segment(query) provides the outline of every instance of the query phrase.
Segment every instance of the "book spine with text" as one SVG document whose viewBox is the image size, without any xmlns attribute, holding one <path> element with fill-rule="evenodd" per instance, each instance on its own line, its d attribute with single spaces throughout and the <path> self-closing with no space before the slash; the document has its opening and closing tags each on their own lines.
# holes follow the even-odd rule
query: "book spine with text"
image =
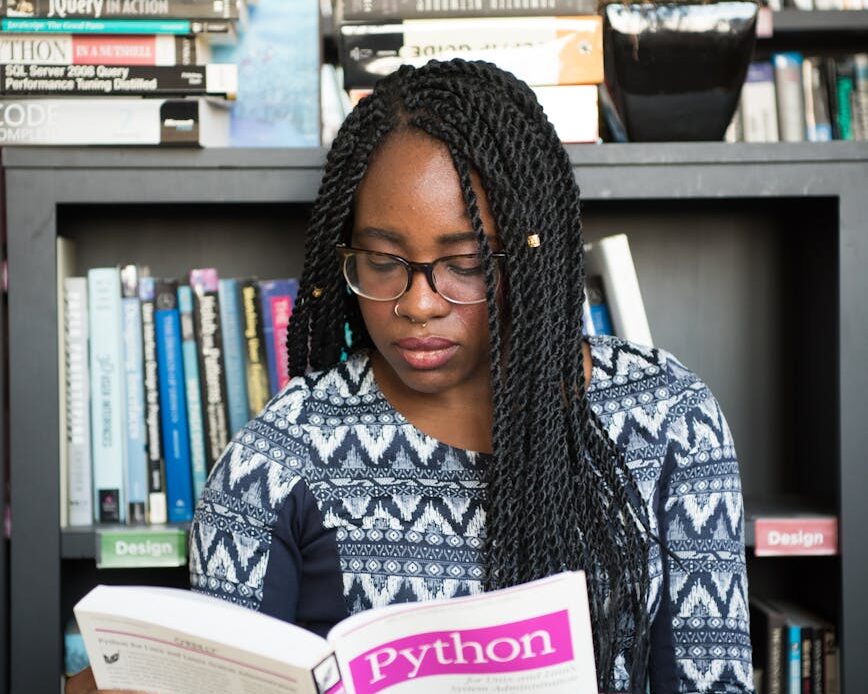
<svg viewBox="0 0 868 694">
<path fill-rule="evenodd" d="M 195 336 L 199 351 L 199 358 L 206 444 L 206 464 L 209 472 L 228 444 L 228 415 L 226 403 L 226 386 L 220 318 L 219 293 L 219 278 L 215 268 L 199 268 L 190 271 L 190 285 L 193 291 Z"/>
<path fill-rule="evenodd" d="M 229 36 L 236 35 L 233 21 L 219 20 L 154 19 L 64 19 L 18 18 L 7 17 L 0 20 L 0 31 L 16 33 L 65 34 L 104 34 L 147 35 L 158 34 L 181 35 L 211 34 Z"/>
<path fill-rule="evenodd" d="M 237 65 L 215 64 L 195 66 L 48 65 L 0 64 L 0 93 L 3 97 L 30 96 L 200 96 L 206 95 L 233 98 L 237 93 Z"/>
<path fill-rule="evenodd" d="M 806 140 L 806 127 L 805 108 L 802 72 L 803 56 L 797 52 L 775 53 L 772 57 L 774 69 L 779 132 L 781 141 L 788 142 L 797 142 Z"/>
<path fill-rule="evenodd" d="M 187 66 L 207 63 L 210 55 L 205 39 L 190 36 L 154 35 L 127 36 L 121 35 L 84 35 L 62 34 L 43 36 L 36 34 L 0 34 L 0 64 L 77 65 L 94 65 Z"/>
<path fill-rule="evenodd" d="M 240 296 L 238 282 L 234 279 L 219 279 L 219 295 L 221 326 L 222 330 L 230 438 L 245 425 L 249 418 L 248 411 L 248 398 L 244 356 L 245 350 Z"/>
<path fill-rule="evenodd" d="M 191 470 L 194 502 L 200 497 L 207 478 L 206 452 L 198 359 L 198 353 L 194 330 L 192 289 L 188 286 L 180 285 L 178 289 L 178 301 L 181 325 L 182 347 L 190 445 Z"/>
<path fill-rule="evenodd" d="M 147 519 L 146 512 L 147 490 L 147 442 L 145 416 L 143 337 L 141 306 L 138 291 L 138 270 L 135 265 L 125 265 L 120 272 L 122 297 L 121 301 L 126 405 L 126 453 L 125 484 L 127 503 L 127 518 L 129 523 L 145 523 Z"/>
<path fill-rule="evenodd" d="M 162 422 L 162 440 L 166 464 L 166 483 L 168 518 L 169 522 L 185 522 L 192 520 L 193 506 L 188 421 L 184 380 L 181 328 L 177 299 L 178 282 L 158 279 L 156 287 L 156 337 Z"/>
<path fill-rule="evenodd" d="M 345 24 L 340 27 L 340 46 L 345 88 L 370 87 L 385 74 L 395 71 L 402 64 L 423 65 L 430 59 L 446 60 L 456 58 L 494 62 L 531 85 L 598 84 L 603 81 L 602 17 L 583 15 L 571 17 L 511 17 L 456 19 L 415 19 L 385 24 Z"/>
<path fill-rule="evenodd" d="M 510 17 L 588 15 L 596 13 L 597 9 L 596 3 L 588 0 L 339 0 L 335 15 L 343 21 L 376 21 L 386 19 L 420 19 L 474 17 Z"/>
<path fill-rule="evenodd" d="M 240 280 L 240 291 L 244 322 L 245 359 L 249 417 L 254 417 L 264 408 L 270 398 L 270 387 L 260 298 L 258 281 L 251 278 Z"/>
<path fill-rule="evenodd" d="M 88 360 L 88 302 L 87 279 L 83 277 L 69 277 L 64 279 L 66 386 L 67 417 L 66 430 L 68 453 L 68 525 L 73 526 L 87 526 L 93 524 L 93 490 L 91 470 L 90 429 L 90 390 Z"/>
<path fill-rule="evenodd" d="M 96 521 L 100 523 L 124 523 L 126 518 L 124 483 L 126 430 L 123 417 L 125 397 L 124 392 L 123 350 L 121 334 L 121 294 L 119 270 L 115 268 L 95 268 L 88 271 L 90 353 L 92 453 L 94 494 Z"/>
<path fill-rule="evenodd" d="M 771 63 L 767 62 L 753 62 L 749 65 L 745 83 L 743 87 L 740 101 L 743 129 L 743 134 L 745 142 L 776 142 L 780 139 L 779 135 L 776 90 L 774 76 L 774 70 Z"/>
<path fill-rule="evenodd" d="M 270 395 L 274 395 L 282 389 L 288 381 L 288 356 L 286 350 L 286 339 L 287 327 L 298 288 L 298 282 L 293 279 L 280 279 L 260 282 L 260 294 L 265 342 L 269 376 Z"/>
<path fill-rule="evenodd" d="M 90 18 L 94 19 L 111 18 L 142 19 L 159 18 L 190 19 L 239 19 L 239 3 L 235 0 L 0 0 L 0 14 L 7 17 L 56 19 L 73 18 Z"/>
<path fill-rule="evenodd" d="M 118 97 L 104 98 L 93 97 L 86 99 L 0 99 L 0 111 L 3 115 L 0 125 L 0 145 L 146 145 L 217 146 L 227 144 L 229 135 L 229 110 L 209 104 L 205 99 L 143 99 L 139 97 Z"/>
<path fill-rule="evenodd" d="M 155 304 L 155 280 L 151 277 L 141 277 L 139 283 L 139 294 L 141 302 L 143 339 L 143 360 L 146 412 L 147 460 L 148 522 L 152 524 L 167 523 L 167 505 L 165 487 L 165 462 L 162 455 L 160 399 L 156 341 Z"/>
</svg>

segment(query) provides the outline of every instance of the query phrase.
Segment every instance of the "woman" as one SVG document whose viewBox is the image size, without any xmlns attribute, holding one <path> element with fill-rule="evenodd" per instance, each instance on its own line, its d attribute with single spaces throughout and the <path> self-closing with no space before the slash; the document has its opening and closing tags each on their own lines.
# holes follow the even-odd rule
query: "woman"
<svg viewBox="0 0 868 694">
<path fill-rule="evenodd" d="M 582 338 L 583 267 L 579 193 L 568 158 L 528 87 L 492 65 L 454 61 L 402 69 L 382 82 L 349 116 L 331 149 L 309 229 L 302 282 L 288 340 L 291 382 L 234 440 L 211 474 L 191 531 L 191 583 L 196 589 L 323 632 L 350 612 L 402 601 L 452 597 L 523 582 L 566 569 L 584 568 L 588 578 L 600 690 L 662 693 L 752 691 L 740 485 L 731 434 L 709 389 L 670 354 L 610 337 Z"/>
</svg>

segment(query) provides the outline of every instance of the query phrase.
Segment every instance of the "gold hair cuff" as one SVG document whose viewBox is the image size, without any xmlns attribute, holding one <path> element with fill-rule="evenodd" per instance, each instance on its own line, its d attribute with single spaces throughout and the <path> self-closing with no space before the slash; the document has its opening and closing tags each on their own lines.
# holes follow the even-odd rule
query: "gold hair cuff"
<svg viewBox="0 0 868 694">
<path fill-rule="evenodd" d="M 316 299 L 321 298 L 324 293 L 324 289 L 320 287 L 315 287 L 312 291 L 312 297 Z"/>
<path fill-rule="evenodd" d="M 530 248 L 536 248 L 540 246 L 541 242 L 540 238 L 538 234 L 532 234 L 527 237 L 527 243 Z"/>
</svg>

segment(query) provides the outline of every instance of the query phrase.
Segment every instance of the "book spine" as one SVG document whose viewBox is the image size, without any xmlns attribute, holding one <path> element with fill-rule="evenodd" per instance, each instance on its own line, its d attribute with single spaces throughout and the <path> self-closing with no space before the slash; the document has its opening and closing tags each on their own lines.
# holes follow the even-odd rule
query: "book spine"
<svg viewBox="0 0 868 694">
<path fill-rule="evenodd" d="M 239 19 L 238 4 L 230 0 L 126 0 L 37 0 L 6 0 L 1 4 L 3 16 L 18 18 L 40 18 L 44 19 L 87 18 L 95 19 L 110 18 L 143 19 L 156 18 L 195 19 Z"/>
<path fill-rule="evenodd" d="M 87 99 L 40 99 L 0 100 L 0 145 L 26 144 L 31 145 L 186 145 L 226 144 L 229 132 L 229 110 L 211 106 L 200 99 L 151 99 L 115 97 L 111 98 L 92 97 Z"/>
<path fill-rule="evenodd" d="M 813 660 L 812 652 L 813 634 L 813 627 L 801 627 L 801 683 L 800 694 L 812 694 L 811 690 L 812 684 L 812 671 L 811 671 Z"/>
<path fill-rule="evenodd" d="M 824 694 L 824 670 L 825 664 L 824 660 L 823 643 L 824 639 L 823 632 L 827 630 L 824 628 L 814 628 L 811 650 L 811 662 L 810 671 L 811 683 L 810 690 L 811 694 Z"/>
<path fill-rule="evenodd" d="M 197 346 L 194 330 L 192 289 L 187 286 L 178 286 L 178 301 L 181 325 L 182 347 L 190 445 L 191 469 L 194 501 L 200 497 L 207 478 L 207 469 L 205 439 L 200 391 L 200 383 Z"/>
<path fill-rule="evenodd" d="M 605 295 L 602 279 L 599 275 L 595 275 L 586 277 L 586 284 L 588 295 L 588 301 L 589 311 L 593 326 L 593 335 L 614 335 L 611 317 Z"/>
<path fill-rule="evenodd" d="M 216 268 L 203 268 L 190 270 L 190 283 L 194 297 L 194 316 L 195 334 L 199 349 L 199 361 L 202 378 L 202 400 L 205 413 L 204 421 L 207 469 L 209 471 L 228 444 L 228 416 L 226 404 L 226 388 L 220 319 L 219 292 L 219 281 Z"/>
<path fill-rule="evenodd" d="M 836 70 L 837 74 L 835 91 L 837 108 L 837 121 L 840 140 L 854 140 L 852 99 L 854 82 L 853 77 L 853 60 L 846 59 L 836 62 Z"/>
<path fill-rule="evenodd" d="M 36 65 L 193 65 L 203 62 L 199 56 L 207 54 L 200 40 L 190 36 L 152 35 L 135 36 L 63 35 L 42 36 L 34 34 L 0 34 L 0 64 Z"/>
<path fill-rule="evenodd" d="M 803 59 L 801 54 L 795 52 L 775 53 L 772 58 L 774 67 L 777 102 L 778 120 L 780 139 L 786 142 L 793 142 L 804 141 L 806 132 L 804 96 L 802 80 L 802 67 Z"/>
<path fill-rule="evenodd" d="M 161 408 L 162 440 L 166 464 L 166 482 L 168 517 L 169 522 L 186 522 L 192 519 L 193 506 L 188 424 L 184 381 L 180 318 L 177 302 L 177 281 L 158 281 L 156 288 L 156 336 Z"/>
<path fill-rule="evenodd" d="M 335 15 L 345 21 L 377 21 L 387 19 L 421 19 L 475 17 L 518 17 L 541 16 L 586 15 L 594 14 L 597 10 L 597 3 L 584 0 L 339 0 L 340 6 Z"/>
<path fill-rule="evenodd" d="M 784 658 L 788 653 L 788 630 L 784 625 L 770 626 L 768 637 L 768 656 L 766 679 L 768 686 L 768 694 L 786 694 L 785 686 L 787 670 L 784 663 Z"/>
<path fill-rule="evenodd" d="M 854 55 L 853 115 L 854 139 L 862 141 L 868 140 L 868 53 Z"/>
<path fill-rule="evenodd" d="M 181 19 L 110 19 L 106 20 L 84 19 L 3 18 L 0 22 L 0 31 L 17 33 L 72 34 L 115 34 L 138 35 L 164 34 L 175 35 L 208 34 L 234 34 L 234 24 L 230 21 L 219 20 L 197 21 Z"/>
<path fill-rule="evenodd" d="M 70 526 L 88 526 L 94 521 L 93 505 L 93 491 L 91 471 L 88 346 L 88 311 L 87 280 L 84 276 L 64 279 L 66 386 L 67 410 L 68 480 L 68 522 Z"/>
<path fill-rule="evenodd" d="M 834 629 L 827 629 L 823 631 L 823 657 L 824 663 L 823 694 L 840 694 L 838 650 L 837 639 Z"/>
<path fill-rule="evenodd" d="M 791 625 L 788 629 L 788 656 L 787 681 L 788 683 L 787 694 L 802 694 L 801 689 L 801 627 Z"/>
<path fill-rule="evenodd" d="M 345 24 L 340 27 L 340 46 L 345 88 L 371 87 L 382 76 L 396 70 L 402 64 L 421 66 L 431 59 L 447 60 L 453 57 L 494 62 L 531 85 L 598 84 L 603 81 L 602 34 L 602 17 L 585 15 L 573 17 L 545 17 L 408 20 L 386 24 Z M 570 45 L 582 46 L 580 50 L 563 51 L 562 47 L 567 40 Z"/>
<path fill-rule="evenodd" d="M 150 277 L 141 277 L 139 284 L 139 291 L 142 312 L 144 383 L 146 410 L 145 418 L 147 438 L 148 523 L 161 524 L 167 522 L 167 504 L 165 488 L 165 462 L 162 455 L 160 402 L 156 338 L 155 307 L 155 280 Z"/>
<path fill-rule="evenodd" d="M 127 494 L 127 517 L 129 523 L 145 523 L 147 519 L 146 512 L 147 486 L 147 443 L 145 417 L 143 334 L 141 307 L 138 291 L 138 271 L 135 265 L 127 265 L 121 269 L 122 313 L 122 325 L 126 405 L 126 453 L 125 486 Z"/>
<path fill-rule="evenodd" d="M 741 103 L 743 134 L 745 142 L 775 142 L 779 141 L 777 105 L 774 77 L 774 70 L 770 62 L 754 62 L 749 65 L 746 81 L 742 90 Z"/>
<path fill-rule="evenodd" d="M 7 97 L 26 96 L 132 96 L 188 96 L 207 95 L 229 97 L 234 97 L 237 92 L 237 66 L 226 64 L 178 67 L 172 66 L 53 65 L 17 65 L 0 65 L 0 95 Z"/>
<path fill-rule="evenodd" d="M 296 280 L 283 279 L 260 282 L 259 286 L 268 369 L 270 393 L 274 396 L 288 381 L 288 362 L 286 350 L 286 332 L 292 309 L 292 302 L 297 292 L 297 284 Z"/>
<path fill-rule="evenodd" d="M 251 279 L 241 281 L 241 296 L 244 320 L 245 358 L 248 401 L 248 413 L 250 417 L 256 416 L 266 405 L 270 396 L 270 389 L 261 305 L 258 281 Z"/>
<path fill-rule="evenodd" d="M 241 429 L 248 420 L 248 397 L 245 370 L 245 350 L 238 281 L 234 279 L 220 279 L 219 286 L 220 318 L 223 337 L 224 360 L 230 436 Z"/>
<path fill-rule="evenodd" d="M 88 271 L 89 307 L 89 330 L 91 337 L 90 370 L 91 384 L 91 438 L 96 521 L 100 523 L 122 523 L 126 520 L 124 485 L 125 451 L 123 350 L 121 336 L 121 297 L 119 272 L 117 268 L 95 268 Z"/>
</svg>

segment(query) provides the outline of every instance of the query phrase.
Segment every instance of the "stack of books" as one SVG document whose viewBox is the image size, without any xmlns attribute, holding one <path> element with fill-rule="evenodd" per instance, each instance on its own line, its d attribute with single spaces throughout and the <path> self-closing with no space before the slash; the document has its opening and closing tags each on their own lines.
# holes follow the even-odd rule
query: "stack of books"
<svg viewBox="0 0 868 694">
<path fill-rule="evenodd" d="M 754 142 L 855 140 L 868 141 L 868 53 L 837 57 L 806 57 L 797 52 L 775 53 L 770 61 L 751 63 L 742 93 L 740 104 L 727 135 L 727 140 Z"/>
<path fill-rule="evenodd" d="M 379 78 L 394 71 L 402 64 L 424 65 L 430 59 L 448 60 L 455 57 L 492 62 L 516 75 L 533 87 L 549 119 L 563 142 L 598 142 L 599 126 L 597 86 L 603 81 L 602 18 L 596 15 L 596 3 L 586 0 L 338 0 L 335 13 L 344 86 L 350 93 L 351 102 L 364 97 Z"/>
<path fill-rule="evenodd" d="M 289 380 L 285 346 L 287 327 L 297 289 L 296 280 L 219 279 L 216 268 L 192 269 L 185 280 L 151 278 L 134 265 L 90 269 L 85 277 L 62 277 L 63 302 L 60 313 L 62 476 L 62 518 L 69 526 L 86 526 L 95 523 L 159 523 L 189 521 L 208 474 L 230 440 Z"/>
<path fill-rule="evenodd" d="M 236 96 L 238 84 L 236 65 L 209 62 L 211 41 L 235 42 L 247 9 L 243 0 L 1 0 L 2 30 L 0 41 L 0 144 L 31 144 L 54 145 L 225 144 L 228 136 L 229 111 L 202 97 L 230 100 Z"/>
</svg>

